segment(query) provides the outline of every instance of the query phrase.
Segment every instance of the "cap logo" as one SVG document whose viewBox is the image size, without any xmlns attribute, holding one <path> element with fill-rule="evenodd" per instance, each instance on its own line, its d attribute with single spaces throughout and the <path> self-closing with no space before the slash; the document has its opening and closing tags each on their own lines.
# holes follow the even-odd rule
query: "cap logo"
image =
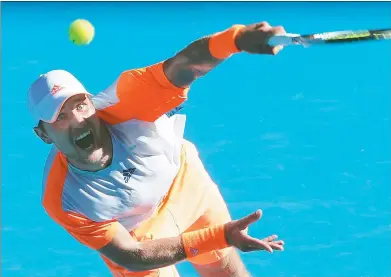
<svg viewBox="0 0 391 277">
<path fill-rule="evenodd" d="M 64 88 L 63 86 L 58 85 L 54 85 L 51 91 L 52 96 L 53 95 L 55 94 Z"/>
</svg>

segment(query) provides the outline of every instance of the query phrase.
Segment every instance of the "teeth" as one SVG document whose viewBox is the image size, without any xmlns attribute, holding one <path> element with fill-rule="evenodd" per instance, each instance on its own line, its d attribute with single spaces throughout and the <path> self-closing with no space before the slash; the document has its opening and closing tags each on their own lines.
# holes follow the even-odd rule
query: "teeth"
<svg viewBox="0 0 391 277">
<path fill-rule="evenodd" d="M 90 130 L 86 132 L 81 134 L 81 135 L 76 138 L 76 140 L 79 140 L 85 137 L 91 133 L 91 130 Z"/>
</svg>

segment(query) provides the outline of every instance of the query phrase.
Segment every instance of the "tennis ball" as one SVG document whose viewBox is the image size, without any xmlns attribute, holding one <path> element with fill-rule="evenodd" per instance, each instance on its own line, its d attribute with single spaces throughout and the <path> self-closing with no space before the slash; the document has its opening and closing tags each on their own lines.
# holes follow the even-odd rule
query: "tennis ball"
<svg viewBox="0 0 391 277">
<path fill-rule="evenodd" d="M 83 19 L 78 19 L 74 21 L 70 24 L 69 31 L 69 37 L 72 42 L 77 45 L 88 45 L 93 39 L 95 34 L 95 30 L 93 25 L 88 21 Z"/>
</svg>

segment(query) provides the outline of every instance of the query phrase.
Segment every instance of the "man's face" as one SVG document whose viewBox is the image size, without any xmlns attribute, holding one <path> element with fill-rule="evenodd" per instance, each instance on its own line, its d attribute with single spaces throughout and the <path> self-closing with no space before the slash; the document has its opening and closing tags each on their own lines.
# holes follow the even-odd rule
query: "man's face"
<svg viewBox="0 0 391 277">
<path fill-rule="evenodd" d="M 36 133 L 44 141 L 49 144 L 54 143 L 59 150 L 70 159 L 82 163 L 93 163 L 100 159 L 102 149 L 101 132 L 101 122 L 97 115 L 93 104 L 87 95 L 83 94 L 73 96 L 65 102 L 55 122 L 51 123 L 42 122 L 40 126 L 35 128 Z"/>
</svg>

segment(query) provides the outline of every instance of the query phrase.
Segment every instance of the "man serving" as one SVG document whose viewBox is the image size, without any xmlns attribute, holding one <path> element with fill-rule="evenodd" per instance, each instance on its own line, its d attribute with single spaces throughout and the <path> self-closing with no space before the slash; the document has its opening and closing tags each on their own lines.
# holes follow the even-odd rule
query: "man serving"
<svg viewBox="0 0 391 277">
<path fill-rule="evenodd" d="M 247 235 L 248 226 L 261 218 L 261 210 L 257 211 L 239 220 L 232 220 L 230 214 L 217 186 L 208 175 L 193 144 L 183 138 L 185 123 L 185 115 L 166 116 L 168 112 L 182 104 L 187 98 L 190 85 L 232 55 L 241 52 L 276 55 L 283 47 L 270 47 L 267 40 L 273 35 L 286 33 L 282 27 L 272 27 L 266 22 L 249 25 L 235 25 L 228 29 L 195 41 L 171 58 L 153 65 L 123 72 L 108 88 L 93 97 L 74 76 L 64 70 L 54 70 L 40 76 L 31 86 L 28 92 L 28 107 L 37 125 L 33 130 L 45 143 L 53 145 L 44 169 L 42 203 L 49 216 L 81 243 L 99 252 L 114 277 L 143 276 L 157 276 L 164 277 L 179 276 L 174 264 L 184 260 L 190 261 L 201 276 L 250 276 L 236 251 L 283 250 L 284 242 L 273 235 L 264 239 L 258 239 Z"/>
</svg>

